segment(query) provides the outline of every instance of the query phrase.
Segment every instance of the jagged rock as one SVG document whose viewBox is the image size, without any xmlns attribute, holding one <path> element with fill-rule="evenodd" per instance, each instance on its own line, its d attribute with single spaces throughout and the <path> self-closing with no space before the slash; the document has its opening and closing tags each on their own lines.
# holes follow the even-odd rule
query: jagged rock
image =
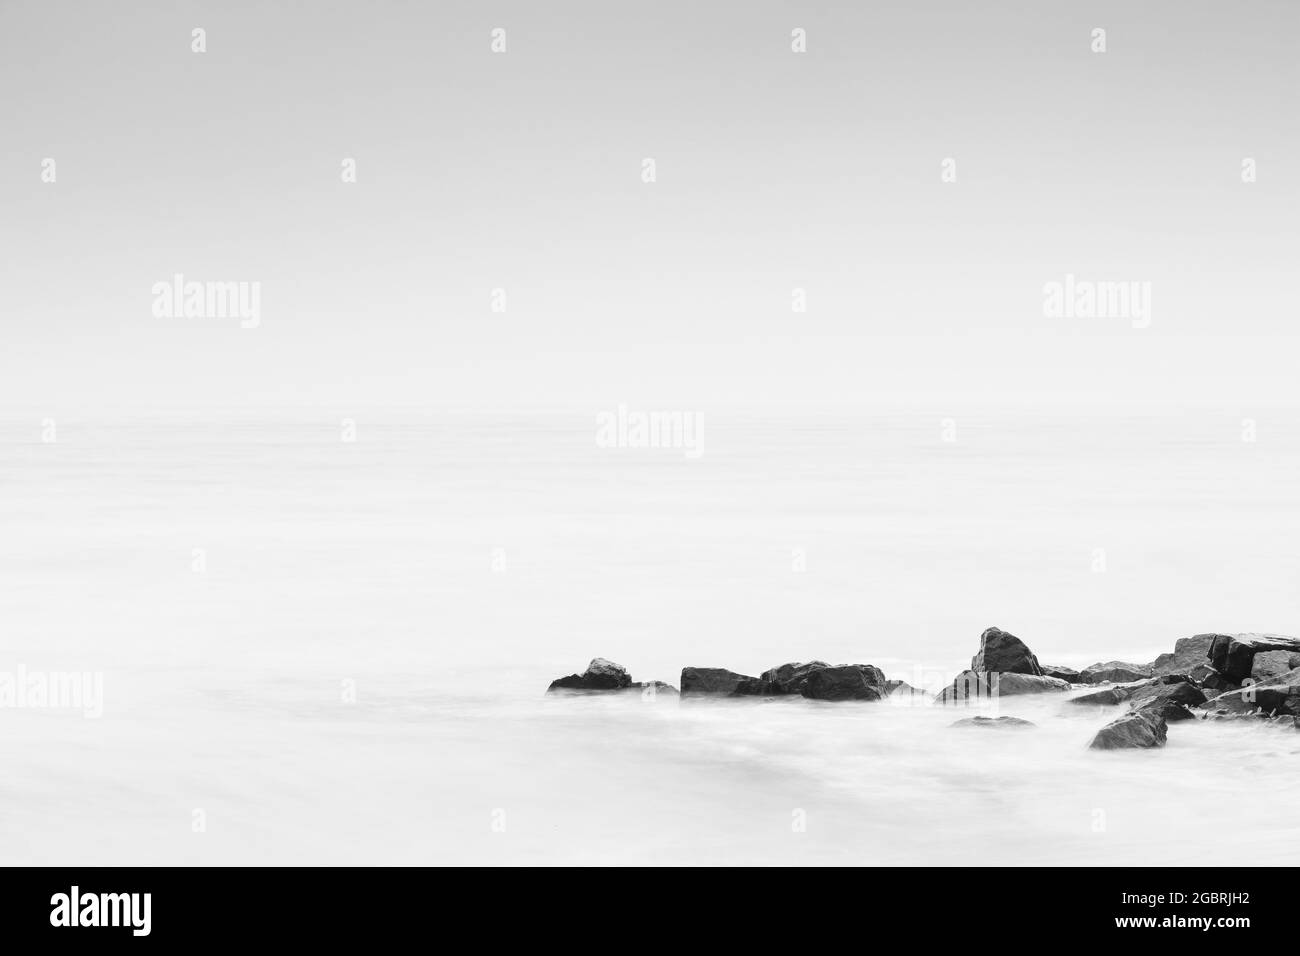
<svg viewBox="0 0 1300 956">
<path fill-rule="evenodd" d="M 741 682 L 757 680 L 753 676 L 740 674 L 721 668 L 708 668 L 686 667 L 681 671 L 680 691 L 681 696 L 709 694 L 731 694 Z"/>
<path fill-rule="evenodd" d="M 1269 681 L 1244 685 L 1238 689 L 1216 696 L 1206 703 L 1205 708 L 1215 711 L 1223 710 L 1235 714 L 1258 712 L 1266 714 L 1276 713 L 1300 717 L 1300 668 Z"/>
<path fill-rule="evenodd" d="M 1232 690 L 1236 690 L 1240 685 L 1236 682 L 1230 681 L 1208 664 L 1203 664 L 1193 669 L 1189 676 L 1193 682 L 1212 693 L 1222 693 Z"/>
<path fill-rule="evenodd" d="M 1001 716 L 994 718 L 982 716 L 960 719 L 953 723 L 951 727 L 972 727 L 998 729 L 1007 728 L 1032 728 L 1038 726 L 1030 721 L 1020 718 L 1008 716 Z"/>
<path fill-rule="evenodd" d="M 1210 646 L 1214 635 L 1206 633 L 1179 639 L 1175 642 L 1174 652 L 1159 655 L 1150 667 L 1154 676 L 1177 673 L 1190 674 L 1194 668 L 1207 661 Z"/>
<path fill-rule="evenodd" d="M 1081 682 L 1091 684 L 1106 682 L 1121 683 L 1136 681 L 1153 677 L 1153 671 L 1149 666 L 1117 661 L 1093 664 L 1081 672 Z"/>
<path fill-rule="evenodd" d="M 1251 675 L 1255 656 L 1260 652 L 1283 651 L 1300 654 L 1300 639 L 1272 634 L 1245 633 L 1241 634 L 1213 634 L 1208 654 L 1212 666 L 1229 680 L 1239 684 Z"/>
<path fill-rule="evenodd" d="M 1103 750 L 1137 748 L 1151 748 L 1165 746 L 1167 739 L 1167 727 L 1165 719 L 1158 713 L 1147 710 L 1140 710 L 1126 714 L 1102 728 L 1095 736 L 1090 744 L 1090 748 Z"/>
<path fill-rule="evenodd" d="M 1058 665 L 1047 665 L 1041 665 L 1043 676 L 1048 676 L 1064 680 L 1072 684 L 1081 683 L 1081 672 L 1075 669 Z"/>
<path fill-rule="evenodd" d="M 1011 673 L 986 674 L 967 670 L 958 675 L 935 699 L 935 703 L 944 704 L 963 700 L 1049 692 L 1068 691 L 1072 686 L 1064 680 L 1045 676 Z"/>
<path fill-rule="evenodd" d="M 1041 676 L 1043 672 L 1035 656 L 1023 641 L 1011 634 L 996 627 L 989 627 L 981 635 L 979 652 L 973 657 L 970 669 L 977 672 L 1014 673 Z"/>
<path fill-rule="evenodd" d="M 574 674 L 554 680 L 548 687 L 548 692 L 559 690 L 614 690 L 626 688 L 631 685 L 631 678 L 626 669 L 619 665 L 602 658 L 592 659 L 583 675 Z"/>
<path fill-rule="evenodd" d="M 1258 652 L 1254 657 L 1250 676 L 1257 682 L 1267 682 L 1283 676 L 1291 671 L 1300 667 L 1300 653 L 1282 650 Z"/>
<path fill-rule="evenodd" d="M 1071 698 L 1069 702 L 1073 704 L 1103 706 L 1112 706 L 1124 703 L 1130 699 L 1132 692 L 1131 685 L 1116 685 Z"/>
<path fill-rule="evenodd" d="M 758 695 L 778 695 L 799 693 L 805 680 L 815 670 L 832 666 L 819 660 L 805 663 L 787 663 L 764 672 L 757 678 L 751 678 L 739 683 L 732 693 L 739 696 Z"/>
<path fill-rule="evenodd" d="M 829 701 L 850 700 L 880 700 L 885 694 L 885 678 L 879 669 L 870 665 L 844 665 L 840 666 L 818 668 L 810 672 L 801 684 L 800 692 L 804 698 Z"/>
</svg>

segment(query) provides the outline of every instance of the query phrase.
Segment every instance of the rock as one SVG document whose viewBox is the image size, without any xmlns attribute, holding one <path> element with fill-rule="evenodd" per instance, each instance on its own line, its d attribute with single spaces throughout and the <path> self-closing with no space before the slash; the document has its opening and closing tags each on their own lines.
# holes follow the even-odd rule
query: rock
<svg viewBox="0 0 1300 956">
<path fill-rule="evenodd" d="M 1260 652 L 1283 651 L 1300 654 L 1300 639 L 1271 634 L 1246 633 L 1242 634 L 1213 634 L 1208 654 L 1211 665 L 1229 680 L 1239 684 L 1252 675 L 1254 657 Z"/>
<path fill-rule="evenodd" d="M 1056 665 L 1045 665 L 1041 665 L 1044 676 L 1048 676 L 1064 680 L 1072 684 L 1081 683 L 1081 675 L 1079 671 L 1072 668 Z"/>
<path fill-rule="evenodd" d="M 1131 682 L 1153 677 L 1153 671 L 1149 666 L 1117 661 L 1093 664 L 1081 672 L 1081 682 L 1091 684 L 1106 682 L 1119 683 Z"/>
<path fill-rule="evenodd" d="M 885 686 L 885 692 L 887 695 L 898 694 L 906 696 L 912 696 L 921 695 L 926 692 L 913 686 L 902 680 L 887 680 Z"/>
<path fill-rule="evenodd" d="M 1004 728 L 1030 728 L 1038 726 L 1030 721 L 1015 717 L 1007 716 L 1001 716 L 994 718 L 981 716 L 958 720 L 950 726 L 955 727 L 974 727 L 999 729 Z"/>
<path fill-rule="evenodd" d="M 1048 692 L 1067 691 L 1072 687 L 1066 681 L 1046 676 L 1010 673 L 987 674 L 968 670 L 961 673 L 935 699 L 935 703 L 944 704 L 975 698 L 986 698 Z"/>
<path fill-rule="evenodd" d="M 740 683 L 733 692 L 736 695 L 778 695 L 799 693 L 805 680 L 815 670 L 832 666 L 819 660 L 805 663 L 788 663 L 764 672 L 757 678 L 750 678 Z"/>
<path fill-rule="evenodd" d="M 755 681 L 755 677 L 739 674 L 722 668 L 708 668 L 686 667 L 681 671 L 680 691 L 681 696 L 709 694 L 731 694 L 736 688 L 742 681 Z"/>
<path fill-rule="evenodd" d="M 674 696 L 680 696 L 677 688 L 665 682 L 656 680 L 645 682 L 633 682 L 627 690 L 639 691 L 643 697 L 650 698 L 661 695 Z"/>
<path fill-rule="evenodd" d="M 1266 714 L 1276 713 L 1300 717 L 1300 668 L 1266 682 L 1246 684 L 1239 688 L 1214 697 L 1205 704 L 1206 708 L 1217 711 L 1222 710 L 1235 714 L 1259 712 Z"/>
<path fill-rule="evenodd" d="M 804 698 L 829 701 L 852 700 L 880 700 L 885 694 L 885 678 L 879 669 L 870 665 L 844 665 L 840 666 L 818 668 L 809 673 L 801 685 L 800 692 Z"/>
<path fill-rule="evenodd" d="M 1015 636 L 996 627 L 991 627 L 982 632 L 980 648 L 971 663 L 971 670 L 978 672 L 1013 673 L 1041 676 L 1043 672 L 1036 658 L 1024 642 Z"/>
<path fill-rule="evenodd" d="M 1260 652 L 1254 656 L 1250 676 L 1257 682 L 1267 682 L 1282 676 L 1297 668 L 1300 668 L 1300 653 L 1282 650 Z"/>
<path fill-rule="evenodd" d="M 1208 691 L 1221 693 L 1236 689 L 1240 686 L 1237 682 L 1230 681 L 1208 664 L 1202 664 L 1192 670 L 1189 676 L 1191 680 Z"/>
<path fill-rule="evenodd" d="M 1126 714 L 1102 728 L 1095 736 L 1090 744 L 1090 748 L 1102 750 L 1163 747 L 1167 740 L 1167 728 L 1166 721 L 1160 714 L 1145 710 L 1140 710 Z"/>
<path fill-rule="evenodd" d="M 1133 709 L 1138 712 L 1147 712 L 1162 718 L 1167 722 L 1191 719 L 1196 719 L 1197 715 L 1186 705 L 1170 698 L 1154 698 L 1141 703 L 1134 702 Z"/>
<path fill-rule="evenodd" d="M 592 660 L 583 674 L 576 674 L 560 678 L 552 682 L 548 688 L 548 692 L 559 690 L 614 690 L 626 688 L 631 685 L 631 678 L 625 668 L 602 658 L 597 658 Z"/>
<path fill-rule="evenodd" d="M 1189 674 L 1197 665 L 1205 664 L 1214 634 L 1199 634 L 1192 637 L 1177 639 L 1173 653 L 1159 655 L 1151 666 L 1154 676 L 1162 676 L 1166 674 L 1179 673 Z"/>
<path fill-rule="evenodd" d="M 1112 706 L 1124 703 L 1130 699 L 1132 692 L 1130 685 L 1117 685 L 1071 698 L 1069 702 L 1073 704 L 1103 706 Z"/>
</svg>

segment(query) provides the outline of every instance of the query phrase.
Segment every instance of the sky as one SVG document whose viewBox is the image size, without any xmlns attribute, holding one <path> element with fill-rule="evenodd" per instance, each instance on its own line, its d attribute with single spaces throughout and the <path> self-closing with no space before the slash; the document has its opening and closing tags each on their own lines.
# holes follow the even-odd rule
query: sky
<svg viewBox="0 0 1300 956">
<path fill-rule="evenodd" d="M 1098 404 L 1119 407 L 1292 403 L 1294 395 L 1300 84 L 1295 3 L 738 3 L 130 3 L 1 1 L 0 25 L 0 408 L 36 415 L 172 409 L 608 408 L 622 402 L 653 408 L 760 408 Z M 1067 277 L 1150 283 L 1150 325 L 1119 318 L 1044 316 L 1044 285 Z M 179 273 L 194 281 L 261 283 L 258 327 L 220 316 L 157 316 L 152 288 Z M 806 53 L 792 51 L 793 30 L 806 30 Z M 193 29 L 206 30 L 206 52 L 193 52 Z M 505 30 L 505 52 L 493 53 L 493 29 Z M 1242 160 L 1254 160 L 1255 182 L 1242 182 Z M 1095 28 L 1105 29 L 1106 51 L 1093 52 Z M 344 161 L 355 160 L 356 182 L 343 182 Z"/>
</svg>

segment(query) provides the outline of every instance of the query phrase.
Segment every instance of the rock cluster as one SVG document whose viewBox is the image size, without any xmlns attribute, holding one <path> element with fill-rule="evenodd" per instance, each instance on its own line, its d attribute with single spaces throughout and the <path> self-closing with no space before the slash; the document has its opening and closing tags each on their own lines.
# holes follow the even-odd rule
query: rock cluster
<svg viewBox="0 0 1300 956">
<path fill-rule="evenodd" d="M 1089 747 L 1102 750 L 1163 747 L 1168 740 L 1168 723 L 1203 718 L 1257 718 L 1300 728 L 1300 639 L 1270 634 L 1199 634 L 1178 640 L 1173 651 L 1146 665 L 1112 660 L 1079 670 L 1042 664 L 1022 639 L 995 626 L 983 631 L 970 668 L 958 675 L 933 701 L 938 704 L 1067 691 L 1092 685 L 1087 691 L 1065 699 L 1074 705 L 1104 708 L 1127 706 L 1126 711 L 1096 732 Z M 902 680 L 888 680 L 879 668 L 868 664 L 832 664 L 818 660 L 780 664 L 755 677 L 721 668 L 686 667 L 681 671 L 680 695 L 738 698 L 796 696 L 819 701 L 878 701 L 892 693 L 913 695 L 923 693 Z M 661 681 L 633 682 L 626 668 L 602 658 L 594 658 L 583 673 L 555 679 L 547 691 L 597 692 L 639 691 L 648 696 L 660 693 L 676 695 L 678 690 Z M 1022 718 L 977 716 L 957 721 L 953 727 L 1034 727 Z"/>
<path fill-rule="evenodd" d="M 637 691 L 650 695 L 661 693 L 676 695 L 677 689 L 661 681 L 633 682 L 626 668 L 603 658 L 594 658 L 583 673 L 559 678 L 551 682 L 547 692 L 570 691 L 579 692 Z"/>
</svg>

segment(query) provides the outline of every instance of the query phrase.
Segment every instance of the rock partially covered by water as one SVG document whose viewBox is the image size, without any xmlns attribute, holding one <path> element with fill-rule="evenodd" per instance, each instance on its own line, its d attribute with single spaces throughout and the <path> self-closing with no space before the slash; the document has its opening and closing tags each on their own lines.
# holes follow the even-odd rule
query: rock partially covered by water
<svg viewBox="0 0 1300 956">
<path fill-rule="evenodd" d="M 1167 725 L 1164 717 L 1158 713 L 1146 710 L 1140 710 L 1126 714 L 1102 728 L 1095 736 L 1090 744 L 1090 748 L 1099 750 L 1152 748 L 1165 746 L 1167 739 Z"/>
<path fill-rule="evenodd" d="M 1132 682 L 1153 677 L 1152 668 L 1148 666 L 1118 661 L 1111 661 L 1092 665 L 1081 672 L 1081 683 L 1095 684 L 1105 682 L 1118 683 Z"/>
<path fill-rule="evenodd" d="M 1178 679 L 1181 675 L 1169 675 L 1164 678 L 1159 678 L 1136 689 L 1131 698 L 1132 706 L 1136 710 L 1158 714 L 1167 721 L 1174 721 L 1192 719 L 1196 716 L 1190 708 L 1204 705 L 1207 698 L 1202 690 L 1189 681 Z"/>
<path fill-rule="evenodd" d="M 1300 654 L 1300 639 L 1270 634 L 1247 633 L 1243 634 L 1213 634 L 1208 653 L 1211 665 L 1229 680 L 1239 684 L 1251 676 L 1255 657 L 1260 652 L 1279 651 Z"/>
<path fill-rule="evenodd" d="M 631 685 L 631 678 L 626 668 L 602 658 L 597 658 L 592 660 L 583 674 L 575 674 L 560 678 L 552 682 L 548 688 L 548 692 L 559 690 L 615 690 L 627 688 Z"/>
<path fill-rule="evenodd" d="M 1275 714 L 1300 716 L 1300 668 L 1266 682 L 1247 684 L 1238 689 L 1216 696 L 1206 703 L 1205 707 L 1211 710 L 1239 714 L 1259 712 L 1265 715 Z"/>
<path fill-rule="evenodd" d="M 1012 673 L 1039 676 L 1044 673 L 1035 656 L 1024 642 L 1014 635 L 995 627 L 990 627 L 981 634 L 979 650 L 972 660 L 970 670 L 978 672 Z"/>
<path fill-rule="evenodd" d="M 944 704 L 980 698 L 991 698 L 1013 695 L 1068 691 L 1072 687 L 1066 681 L 1046 676 L 1011 673 L 982 673 L 974 671 L 965 671 L 958 675 L 935 699 L 935 703 Z"/>
<path fill-rule="evenodd" d="M 1044 676 L 1052 677 L 1064 680 L 1071 684 L 1082 683 L 1081 672 L 1075 669 L 1058 665 L 1052 665 L 1044 664 L 1041 665 Z"/>
<path fill-rule="evenodd" d="M 1070 699 L 1073 704 L 1108 706 L 1131 702 L 1137 707 L 1156 700 L 1168 700 L 1183 706 L 1197 706 L 1204 703 L 1206 699 L 1204 692 L 1192 683 L 1186 675 L 1173 674 L 1147 680 L 1113 685 Z"/>
<path fill-rule="evenodd" d="M 818 668 L 811 671 L 802 682 L 800 692 L 804 698 L 829 701 L 854 700 L 880 700 L 886 693 L 886 681 L 880 669 L 870 665 L 844 665 Z"/>
<path fill-rule="evenodd" d="M 1038 726 L 1030 721 L 1020 718 L 1009 716 L 1001 716 L 994 718 L 983 716 L 960 719 L 953 723 L 951 727 L 970 727 L 996 729 L 1008 728 L 1012 729 L 1021 728 L 1032 728 Z"/>
<path fill-rule="evenodd" d="M 885 684 L 885 693 L 888 695 L 897 694 L 903 696 L 911 696 L 924 695 L 924 691 L 911 685 L 905 681 L 901 680 L 887 680 Z"/>
<path fill-rule="evenodd" d="M 750 678 L 738 684 L 733 693 L 739 696 L 759 695 L 764 696 L 795 694 L 800 693 L 803 683 L 813 671 L 831 666 L 825 662 L 814 661 L 803 663 L 787 663 L 764 672 L 757 678 Z"/>
<path fill-rule="evenodd" d="M 632 691 L 639 691 L 644 698 L 652 698 L 662 695 L 673 697 L 680 696 L 677 688 L 665 682 L 656 680 L 645 682 L 633 682 L 628 689 Z"/>
<path fill-rule="evenodd" d="M 1179 639 L 1175 643 L 1174 652 L 1159 655 L 1150 667 L 1154 676 L 1163 676 L 1167 674 L 1191 674 L 1196 667 L 1207 663 L 1210 645 L 1215 635 L 1207 633 Z"/>
<path fill-rule="evenodd" d="M 754 677 L 737 673 L 721 668 L 709 668 L 687 667 L 681 671 L 680 686 L 680 694 L 684 697 L 690 695 L 730 695 L 741 682 L 756 681 Z"/>
</svg>

